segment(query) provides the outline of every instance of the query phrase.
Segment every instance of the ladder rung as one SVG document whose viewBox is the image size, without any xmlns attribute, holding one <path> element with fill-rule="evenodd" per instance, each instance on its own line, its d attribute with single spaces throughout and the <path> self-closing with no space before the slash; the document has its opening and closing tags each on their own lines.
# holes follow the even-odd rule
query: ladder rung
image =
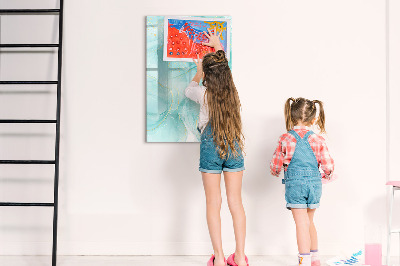
<svg viewBox="0 0 400 266">
<path fill-rule="evenodd" d="M 59 82 L 57 81 L 0 81 L 0 84 L 56 84 Z"/>
<path fill-rule="evenodd" d="M 0 9 L 0 14 L 18 14 L 22 13 L 27 14 L 44 13 L 59 13 L 60 11 L 60 9 Z"/>
<path fill-rule="evenodd" d="M 58 121 L 56 120 L 44 120 L 26 119 L 0 119 L 0 123 L 55 123 Z"/>
<path fill-rule="evenodd" d="M 0 48 L 20 48 L 27 47 L 36 48 L 53 47 L 59 47 L 59 45 L 57 44 L 0 44 Z"/>
<path fill-rule="evenodd" d="M 55 160 L 0 160 L 0 164 L 55 164 Z"/>
<path fill-rule="evenodd" d="M 0 202 L 0 206 L 34 206 L 49 207 L 53 207 L 54 205 L 54 203 L 27 203 L 11 202 Z"/>
</svg>

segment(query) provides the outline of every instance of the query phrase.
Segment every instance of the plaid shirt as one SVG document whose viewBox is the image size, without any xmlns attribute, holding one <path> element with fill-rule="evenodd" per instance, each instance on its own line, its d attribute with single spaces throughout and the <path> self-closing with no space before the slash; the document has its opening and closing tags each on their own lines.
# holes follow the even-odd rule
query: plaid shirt
<svg viewBox="0 0 400 266">
<path fill-rule="evenodd" d="M 271 174 L 275 176 L 279 176 L 283 165 L 285 172 L 290 162 L 295 150 L 296 144 L 296 139 L 291 133 L 286 133 L 281 135 L 278 142 L 278 146 L 275 151 L 272 159 L 270 165 Z M 310 145 L 316 157 L 318 164 L 322 171 L 322 178 L 330 179 L 332 176 L 334 168 L 334 162 L 329 153 L 325 141 L 323 137 L 316 134 L 311 134 L 308 139 Z M 301 137 L 305 137 L 304 136 L 310 129 L 309 127 L 301 126 L 296 126 L 292 129 Z"/>
</svg>

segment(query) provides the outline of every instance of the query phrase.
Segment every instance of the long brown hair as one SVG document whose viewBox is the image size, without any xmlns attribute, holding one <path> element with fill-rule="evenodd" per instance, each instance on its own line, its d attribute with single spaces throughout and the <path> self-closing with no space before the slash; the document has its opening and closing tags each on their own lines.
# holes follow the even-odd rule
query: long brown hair
<svg viewBox="0 0 400 266">
<path fill-rule="evenodd" d="M 203 57 L 202 65 L 204 74 L 203 85 L 207 88 L 206 92 L 206 96 L 209 112 L 209 122 L 213 132 L 214 141 L 217 147 L 220 156 L 223 158 L 227 156 L 230 149 L 234 157 L 238 156 L 243 149 L 244 138 L 242 132 L 242 127 L 240 111 L 241 106 L 239 98 L 224 51 L 218 50 L 217 52 L 208 54 Z"/>
<path fill-rule="evenodd" d="M 290 98 L 286 100 L 285 107 L 285 116 L 286 128 L 288 131 L 292 130 L 295 125 L 299 122 L 306 123 L 304 124 L 310 123 L 315 118 L 317 109 L 315 104 L 318 104 L 320 108 L 317 123 L 316 123 L 322 133 L 326 132 L 325 127 L 325 117 L 323 105 L 322 101 L 316 100 L 312 101 L 301 97 L 299 98 Z"/>
</svg>

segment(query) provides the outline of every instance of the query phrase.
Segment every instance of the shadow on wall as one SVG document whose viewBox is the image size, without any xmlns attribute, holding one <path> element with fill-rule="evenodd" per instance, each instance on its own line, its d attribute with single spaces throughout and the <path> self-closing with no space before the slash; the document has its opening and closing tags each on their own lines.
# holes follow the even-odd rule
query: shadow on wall
<svg viewBox="0 0 400 266">
<path fill-rule="evenodd" d="M 365 230 L 371 229 L 376 232 L 379 229 L 381 236 L 382 245 L 386 243 L 387 218 L 386 211 L 386 196 L 380 196 L 372 199 L 370 201 L 366 206 L 364 214 L 365 225 L 364 232 L 364 237 L 366 237 L 365 241 L 369 238 L 374 237 L 373 232 L 366 232 Z M 399 249 L 395 249 L 396 251 Z"/>
<path fill-rule="evenodd" d="M 263 242 L 266 238 L 270 242 L 279 243 L 283 243 L 282 238 L 290 237 L 287 229 L 280 235 L 276 234 L 276 228 L 288 228 L 291 222 L 291 219 L 276 219 L 276 217 L 283 217 L 287 212 L 285 206 L 284 191 L 284 187 L 281 182 L 281 178 L 270 175 L 270 163 L 272 156 L 277 144 L 278 139 L 281 134 L 285 133 L 284 128 L 276 125 L 283 125 L 284 122 L 281 116 L 269 117 L 264 117 L 260 116 L 250 120 L 244 120 L 245 127 L 253 129 L 252 131 L 245 131 L 246 136 L 246 152 L 245 163 L 246 169 L 243 182 L 243 195 L 247 217 L 247 246 L 257 254 L 268 254 L 272 251 L 265 250 Z M 280 250 L 286 250 L 287 246 L 275 247 Z"/>
<path fill-rule="evenodd" d="M 194 224 L 198 224 L 198 217 L 197 213 L 203 210 L 205 204 L 200 205 L 197 195 L 201 195 L 204 196 L 201 175 L 198 169 L 200 145 L 199 143 L 188 143 L 184 144 L 172 144 L 168 158 L 168 166 L 165 170 L 165 177 L 168 181 L 169 186 L 164 189 L 169 189 L 169 194 L 174 196 L 170 206 L 171 206 L 170 217 L 173 217 L 172 228 L 170 228 L 168 238 L 178 242 L 194 242 L 190 237 L 193 233 L 189 231 L 197 230 L 193 226 Z M 205 213 L 201 213 L 199 217 L 204 217 L 202 221 L 205 225 Z M 186 250 L 178 250 L 177 252 L 181 254 L 186 254 Z"/>
</svg>

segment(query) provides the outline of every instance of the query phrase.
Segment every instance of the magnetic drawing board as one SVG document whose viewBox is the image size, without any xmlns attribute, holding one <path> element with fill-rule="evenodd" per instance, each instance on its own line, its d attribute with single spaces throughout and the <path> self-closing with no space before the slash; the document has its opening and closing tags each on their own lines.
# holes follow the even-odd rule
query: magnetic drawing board
<svg viewBox="0 0 400 266">
<path fill-rule="evenodd" d="M 180 59 L 179 61 L 164 61 L 164 43 L 165 37 L 164 33 L 165 27 L 164 22 L 166 17 L 162 16 L 147 16 L 146 19 L 146 142 L 199 142 L 200 135 L 197 129 L 197 124 L 199 113 L 199 105 L 185 97 L 184 91 L 196 73 L 196 67 L 192 60 L 188 62 Z M 231 33 L 230 26 L 230 17 L 225 16 L 223 17 L 190 17 L 191 20 L 196 19 L 200 19 L 204 21 L 215 21 L 228 20 L 228 25 L 229 33 L 225 43 L 229 52 L 227 55 L 230 57 L 229 66 L 232 67 Z"/>
</svg>

